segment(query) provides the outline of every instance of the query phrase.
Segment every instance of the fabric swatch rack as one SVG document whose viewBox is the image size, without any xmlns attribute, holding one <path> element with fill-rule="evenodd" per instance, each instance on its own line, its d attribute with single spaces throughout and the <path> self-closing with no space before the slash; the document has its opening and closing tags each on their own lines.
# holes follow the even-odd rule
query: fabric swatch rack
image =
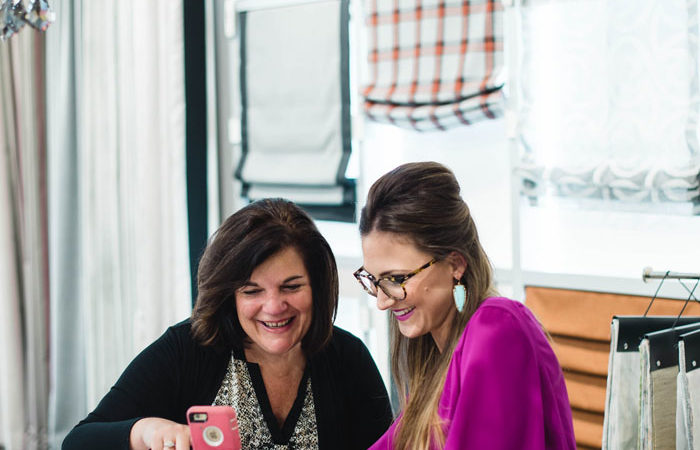
<svg viewBox="0 0 700 450">
<path fill-rule="evenodd" d="M 700 351 L 700 317 L 681 317 L 690 300 L 699 301 L 695 294 L 700 279 L 700 274 L 668 272 L 655 272 L 646 267 L 643 272 L 643 280 L 660 279 L 660 283 L 643 316 L 614 316 L 611 325 L 611 343 L 608 371 L 602 445 L 602 449 L 700 449 L 700 368 L 698 364 Z M 649 311 L 666 279 L 676 279 L 689 294 L 687 299 L 676 316 L 648 316 Z M 696 280 L 691 289 L 685 284 L 685 280 Z"/>
</svg>

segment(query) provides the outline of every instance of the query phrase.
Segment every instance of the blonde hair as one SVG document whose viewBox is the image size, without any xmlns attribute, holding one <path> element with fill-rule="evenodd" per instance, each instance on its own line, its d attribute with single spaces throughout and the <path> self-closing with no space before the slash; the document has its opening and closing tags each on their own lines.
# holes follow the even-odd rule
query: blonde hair
<svg viewBox="0 0 700 450">
<path fill-rule="evenodd" d="M 438 407 L 452 353 L 469 319 L 485 298 L 496 293 L 492 285 L 492 267 L 479 241 L 477 230 L 468 208 L 460 195 L 460 187 L 453 173 L 443 165 L 433 162 L 420 162 L 401 165 L 378 179 L 370 189 L 366 205 L 361 212 L 360 232 L 363 237 L 373 231 L 391 232 L 409 239 L 417 248 L 439 259 L 446 258 L 451 252 L 459 252 L 466 261 L 466 269 L 460 280 L 467 290 L 467 297 L 463 311 L 455 316 L 445 347 L 441 353 L 430 334 L 408 339 L 400 333 L 396 322 L 392 320 L 390 327 L 392 376 L 398 391 L 402 413 L 394 439 L 395 450 L 429 449 L 431 445 L 444 448 L 445 435 L 442 421 L 438 414 Z"/>
</svg>

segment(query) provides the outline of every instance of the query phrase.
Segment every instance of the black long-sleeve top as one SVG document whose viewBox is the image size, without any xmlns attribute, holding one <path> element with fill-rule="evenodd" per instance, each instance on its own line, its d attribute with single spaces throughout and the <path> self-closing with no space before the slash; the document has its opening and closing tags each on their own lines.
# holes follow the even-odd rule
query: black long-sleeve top
<svg viewBox="0 0 700 450">
<path fill-rule="evenodd" d="M 63 450 L 98 448 L 108 450 L 129 449 L 130 430 L 136 421 L 145 417 L 160 417 L 184 424 L 186 420 L 186 410 L 192 405 L 211 405 L 226 374 L 232 348 L 206 347 L 199 344 L 192 338 L 190 321 L 184 321 L 170 328 L 132 361 L 115 384 L 94 410 L 67 435 L 62 446 Z M 392 422 L 392 416 L 387 393 L 378 371 L 367 349 L 359 339 L 335 326 L 330 344 L 308 361 L 311 379 L 319 445 L 319 449 L 366 449 L 379 438 Z"/>
</svg>

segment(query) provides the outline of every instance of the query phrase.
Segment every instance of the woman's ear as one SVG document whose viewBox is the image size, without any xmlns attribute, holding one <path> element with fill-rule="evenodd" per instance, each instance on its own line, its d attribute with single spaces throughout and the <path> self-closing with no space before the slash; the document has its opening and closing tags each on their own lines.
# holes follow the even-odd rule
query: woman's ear
<svg viewBox="0 0 700 450">
<path fill-rule="evenodd" d="M 462 254 L 453 250 L 447 257 L 447 261 L 450 265 L 452 269 L 453 278 L 457 280 L 461 279 L 466 269 L 467 265 L 466 260 Z"/>
</svg>

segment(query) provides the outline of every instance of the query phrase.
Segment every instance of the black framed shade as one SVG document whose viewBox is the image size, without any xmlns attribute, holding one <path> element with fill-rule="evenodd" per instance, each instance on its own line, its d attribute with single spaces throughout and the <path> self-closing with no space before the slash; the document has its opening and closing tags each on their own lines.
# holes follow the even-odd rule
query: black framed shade
<svg viewBox="0 0 700 450">
<path fill-rule="evenodd" d="M 317 219 L 355 221 L 355 181 L 345 175 L 351 152 L 349 41 L 349 0 L 328 0 L 239 12 L 240 52 L 241 131 L 242 155 L 234 175 L 242 182 L 242 195 L 250 201 L 270 197 L 282 197 L 297 202 Z"/>
</svg>

